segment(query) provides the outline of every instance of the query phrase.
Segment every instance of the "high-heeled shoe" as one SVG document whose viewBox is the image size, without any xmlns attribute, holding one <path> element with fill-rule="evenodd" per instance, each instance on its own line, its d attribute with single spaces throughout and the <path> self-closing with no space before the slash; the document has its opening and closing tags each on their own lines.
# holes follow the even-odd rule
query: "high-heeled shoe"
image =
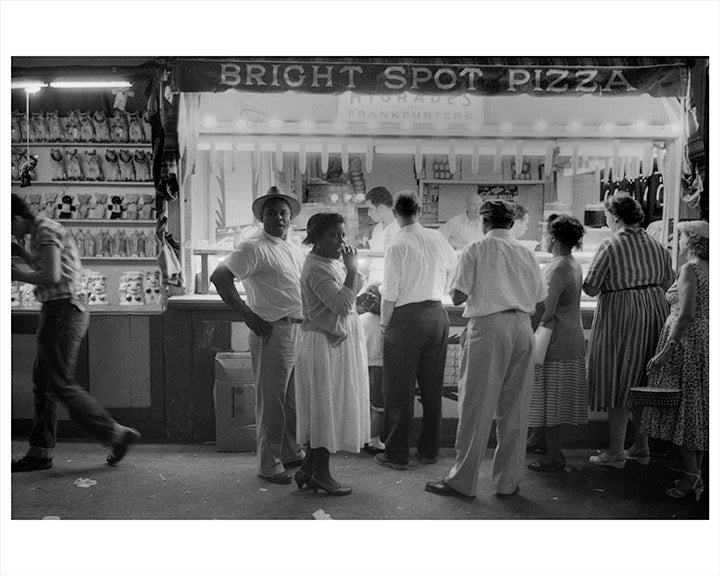
<svg viewBox="0 0 720 576">
<path fill-rule="evenodd" d="M 648 465 L 650 460 L 650 452 L 649 448 L 644 448 L 639 450 L 633 451 L 629 449 L 625 451 L 626 460 L 630 460 L 635 461 L 644 466 Z"/>
<path fill-rule="evenodd" d="M 294 478 L 296 485 L 297 483 L 298 490 L 301 490 L 306 483 L 310 488 L 310 481 L 312 477 L 310 474 L 308 474 L 301 470 L 299 470 L 294 474 Z"/>
<path fill-rule="evenodd" d="M 686 491 L 680 490 L 678 487 L 680 481 L 676 480 L 666 492 L 666 495 L 675 499 L 681 499 L 687 497 L 690 493 L 694 493 L 696 502 L 700 500 L 701 495 L 704 490 L 704 484 L 700 473 L 696 473 L 684 472 L 685 475 L 695 479 L 691 487 Z"/>
<path fill-rule="evenodd" d="M 307 481 L 308 486 L 316 493 L 318 492 L 318 489 L 322 489 L 329 494 L 335 496 L 341 496 L 348 495 L 352 492 L 352 488 L 343 486 L 339 486 L 336 488 L 331 488 L 324 485 L 313 476 L 310 476 Z"/>
</svg>

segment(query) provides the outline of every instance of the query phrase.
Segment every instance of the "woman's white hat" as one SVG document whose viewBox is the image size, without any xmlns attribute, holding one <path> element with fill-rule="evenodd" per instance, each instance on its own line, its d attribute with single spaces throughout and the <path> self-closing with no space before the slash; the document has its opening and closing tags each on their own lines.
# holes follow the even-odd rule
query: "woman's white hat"
<svg viewBox="0 0 720 576">
<path fill-rule="evenodd" d="M 678 230 L 704 238 L 709 239 L 709 226 L 708 222 L 701 220 L 696 220 L 692 221 L 688 221 L 680 222 L 676 225 Z"/>
</svg>

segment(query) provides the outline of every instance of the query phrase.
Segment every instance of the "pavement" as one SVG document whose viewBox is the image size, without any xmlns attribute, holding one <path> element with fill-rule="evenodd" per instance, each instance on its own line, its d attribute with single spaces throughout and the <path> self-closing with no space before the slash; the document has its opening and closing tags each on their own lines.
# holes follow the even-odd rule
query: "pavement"
<svg viewBox="0 0 720 576">
<path fill-rule="evenodd" d="M 353 487 L 351 496 L 336 497 L 295 487 L 271 484 L 257 476 L 256 456 L 252 453 L 217 453 L 213 445 L 138 444 L 132 447 L 126 458 L 114 469 L 105 463 L 106 449 L 91 442 L 61 441 L 51 470 L 11 474 L 11 519 L 41 519 L 49 515 L 65 519 L 237 519 L 313 519 L 319 509 L 334 519 L 416 520 L 577 519 L 709 519 L 709 508 L 707 490 L 697 503 L 694 499 L 674 500 L 665 496 L 665 488 L 680 475 L 681 461 L 676 453 L 654 454 L 646 467 L 629 461 L 624 469 L 599 468 L 586 463 L 595 450 L 575 449 L 566 451 L 567 465 L 564 471 L 547 475 L 526 471 L 517 496 L 507 499 L 496 498 L 490 478 L 492 450 L 481 466 L 478 496 L 472 500 L 440 496 L 424 491 L 425 482 L 443 478 L 453 463 L 454 449 L 443 448 L 436 465 L 412 465 L 404 472 L 378 466 L 369 454 L 333 454 L 330 468 L 336 479 Z M 14 459 L 25 452 L 25 440 L 11 443 Z M 76 485 L 77 479 L 93 480 L 87 488 Z M 703 476 L 707 483 L 707 464 Z M 528 454 L 528 461 L 538 458 Z"/>
</svg>

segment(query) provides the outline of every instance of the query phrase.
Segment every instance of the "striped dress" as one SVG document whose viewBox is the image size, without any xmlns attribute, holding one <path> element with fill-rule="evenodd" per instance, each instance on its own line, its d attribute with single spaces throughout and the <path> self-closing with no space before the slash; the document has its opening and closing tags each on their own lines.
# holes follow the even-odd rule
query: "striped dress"
<svg viewBox="0 0 720 576">
<path fill-rule="evenodd" d="M 669 312 L 669 307 L 661 285 L 670 282 L 674 276 L 669 253 L 641 228 L 630 227 L 619 231 L 600 246 L 591 264 L 584 284 L 600 290 L 588 346 L 587 369 L 590 407 L 594 410 L 602 410 L 611 407 L 628 407 L 630 388 L 647 385 L 646 364 L 654 354 L 661 329 Z"/>
<path fill-rule="evenodd" d="M 585 359 L 585 343 L 580 310 L 582 279 L 582 268 L 572 255 L 555 257 L 543 270 L 543 275 L 548 287 L 541 324 L 553 330 L 543 365 L 535 365 L 534 383 L 530 411 L 529 425 L 533 427 L 550 427 L 562 424 L 578 425 L 586 423 L 588 410 Z"/>
</svg>

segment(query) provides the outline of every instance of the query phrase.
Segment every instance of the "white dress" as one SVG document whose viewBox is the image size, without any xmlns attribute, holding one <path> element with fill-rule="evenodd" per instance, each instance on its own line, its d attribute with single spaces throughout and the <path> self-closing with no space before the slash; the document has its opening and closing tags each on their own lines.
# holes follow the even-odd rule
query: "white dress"
<svg viewBox="0 0 720 576">
<path fill-rule="evenodd" d="M 355 291 L 343 286 L 345 271 L 340 261 L 309 254 L 302 271 L 301 284 L 305 321 L 302 326 L 295 367 L 297 440 L 301 445 L 310 442 L 311 448 L 323 447 L 332 453 L 339 451 L 359 452 L 370 439 L 368 365 L 364 334 L 355 306 Z"/>
</svg>

